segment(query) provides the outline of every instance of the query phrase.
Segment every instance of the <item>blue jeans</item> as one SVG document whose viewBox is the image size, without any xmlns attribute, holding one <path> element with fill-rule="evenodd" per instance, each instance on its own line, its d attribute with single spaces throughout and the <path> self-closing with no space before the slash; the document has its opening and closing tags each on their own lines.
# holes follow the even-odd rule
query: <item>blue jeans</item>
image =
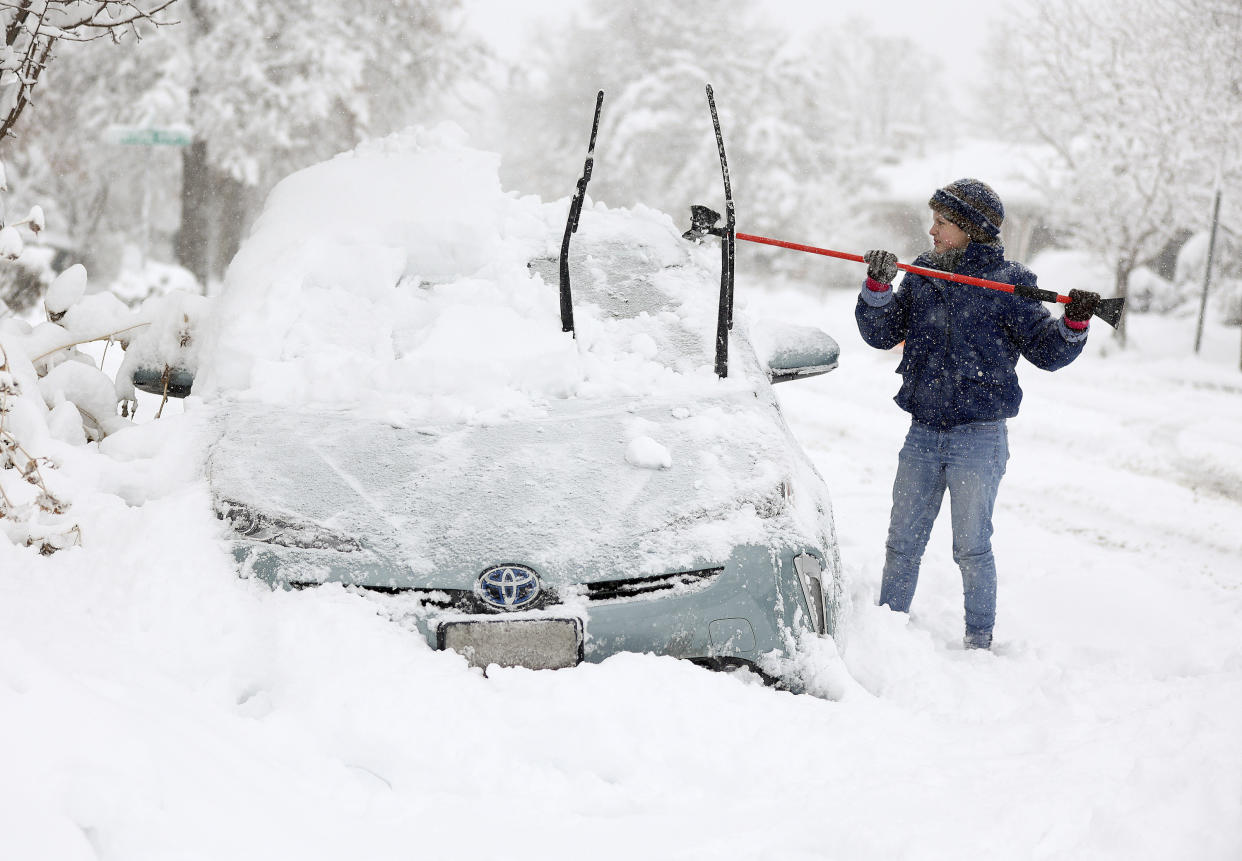
<svg viewBox="0 0 1242 861">
<path fill-rule="evenodd" d="M 900 612 L 908 612 L 914 595 L 921 560 L 947 488 L 950 494 L 954 560 L 962 571 L 967 632 L 991 632 L 995 619 L 996 593 L 996 567 L 991 545 L 993 507 L 1008 458 L 1007 428 L 1004 420 L 964 424 L 943 430 L 913 421 L 902 449 L 893 488 L 893 504 L 887 540 L 880 603 Z"/>
</svg>

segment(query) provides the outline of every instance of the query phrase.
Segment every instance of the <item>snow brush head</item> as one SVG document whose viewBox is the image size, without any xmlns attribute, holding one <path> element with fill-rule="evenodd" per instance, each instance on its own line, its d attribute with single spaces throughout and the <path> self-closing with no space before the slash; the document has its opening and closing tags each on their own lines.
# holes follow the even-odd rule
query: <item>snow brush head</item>
<svg viewBox="0 0 1242 861">
<path fill-rule="evenodd" d="M 706 206 L 700 205 L 691 205 L 691 228 L 682 234 L 684 239 L 698 242 L 708 235 L 722 236 L 725 230 L 716 226 L 721 218 L 719 213 Z"/>
</svg>

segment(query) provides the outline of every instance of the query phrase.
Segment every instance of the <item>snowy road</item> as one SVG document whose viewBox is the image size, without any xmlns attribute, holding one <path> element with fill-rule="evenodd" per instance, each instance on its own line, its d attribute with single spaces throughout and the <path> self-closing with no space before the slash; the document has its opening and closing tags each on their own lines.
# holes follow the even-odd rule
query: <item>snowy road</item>
<svg viewBox="0 0 1242 861">
<path fill-rule="evenodd" d="M 818 385 L 781 389 L 786 414 L 832 487 L 845 562 L 856 584 L 854 624 L 843 656 L 853 678 L 882 705 L 898 709 L 896 733 L 870 733 L 869 743 L 894 755 L 870 760 L 901 789 L 882 788 L 873 800 L 914 799 L 930 784 L 939 786 L 956 819 L 974 824 L 920 844 L 913 826 L 901 848 L 916 857 L 950 857 L 982 832 L 993 834 L 992 851 L 1007 857 L 1230 857 L 1242 846 L 1242 750 L 1236 731 L 1242 688 L 1242 380 L 1227 357 L 1236 357 L 1237 329 L 1214 329 L 1207 351 L 1218 363 L 1165 359 L 1161 353 L 1183 352 L 1194 323 L 1136 317 L 1131 323 L 1132 351 L 1117 355 L 1106 327 L 1095 323 L 1092 343 L 1082 360 L 1053 375 L 1025 366 L 1023 413 L 1010 423 L 1011 461 L 998 503 L 995 544 L 1000 574 L 996 657 L 982 659 L 956 650 L 962 627 L 961 588 L 946 522 L 936 524 L 910 622 L 872 606 L 878 590 L 891 479 L 907 420 L 889 399 L 896 389 L 895 357 L 865 348 L 851 325 L 852 296 L 830 294 L 818 315 L 844 343 L 841 376 Z M 790 313 L 803 312 L 804 295 L 786 296 Z M 915 741 L 928 722 L 942 729 L 923 743 Z M 928 827 L 930 808 L 908 814 Z"/>
<path fill-rule="evenodd" d="M 29 859 L 470 858 L 484 859 L 1239 858 L 1242 846 L 1242 376 L 1236 369 L 1237 329 L 1212 329 L 1207 360 L 1187 360 L 1171 336 L 1193 338 L 1192 321 L 1134 320 L 1128 354 L 1112 352 L 1098 322 L 1087 355 L 1055 376 L 1024 368 L 1024 413 L 1011 424 L 1011 459 L 996 518 L 1001 602 L 994 655 L 961 651 L 961 586 L 943 525 L 933 535 L 912 618 L 875 608 L 891 478 L 906 419 L 893 404 L 895 356 L 864 348 L 854 334 L 851 292 L 817 294 L 805 289 L 751 299 L 767 316 L 821 324 L 843 343 L 842 365 L 832 375 L 780 388 L 787 416 L 831 487 L 852 595 L 843 654 L 824 649 L 820 682 L 839 699 L 796 697 L 664 659 L 634 655 L 565 672 L 498 671 L 485 680 L 452 654 L 434 652 L 378 615 L 370 602 L 334 589 L 277 595 L 236 579 L 219 544 L 198 469 L 193 413 L 115 447 L 116 468 L 96 470 L 77 498 L 89 528 L 85 547 L 33 565 L 27 551 L 0 545 L 0 857 Z"/>
</svg>

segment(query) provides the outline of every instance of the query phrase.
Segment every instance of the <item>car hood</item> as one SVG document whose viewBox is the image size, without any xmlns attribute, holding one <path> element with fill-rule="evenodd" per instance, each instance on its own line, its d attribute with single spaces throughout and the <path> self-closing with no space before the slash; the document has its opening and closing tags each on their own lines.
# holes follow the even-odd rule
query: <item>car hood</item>
<svg viewBox="0 0 1242 861">
<path fill-rule="evenodd" d="M 303 582 L 338 580 L 382 587 L 467 588 L 484 568 L 501 563 L 528 564 L 551 582 L 578 583 L 693 569 L 723 562 L 737 544 L 767 542 L 787 509 L 792 450 L 775 405 L 755 391 L 742 396 L 690 405 L 600 405 L 565 400 L 538 417 L 492 425 L 416 427 L 346 413 L 308 412 L 255 404 L 222 405 L 216 417 L 219 436 L 210 456 L 209 477 L 218 512 L 232 525 L 239 547 L 263 548 L 280 556 L 283 578 Z"/>
</svg>

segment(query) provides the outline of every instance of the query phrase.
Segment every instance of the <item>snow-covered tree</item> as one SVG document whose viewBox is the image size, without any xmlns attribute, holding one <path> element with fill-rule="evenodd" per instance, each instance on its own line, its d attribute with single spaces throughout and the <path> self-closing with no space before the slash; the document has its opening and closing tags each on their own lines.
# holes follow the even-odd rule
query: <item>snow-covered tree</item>
<svg viewBox="0 0 1242 861">
<path fill-rule="evenodd" d="M 942 62 L 913 40 L 877 30 L 872 22 L 851 18 L 840 25 L 812 31 L 807 42 L 815 53 L 825 101 L 836 106 L 835 122 L 872 155 L 885 160 L 896 160 L 913 155 L 923 155 L 960 137 L 958 110 L 948 95 Z"/>
<path fill-rule="evenodd" d="M 106 278 L 119 267 L 119 251 L 126 237 L 137 245 L 145 187 L 151 191 L 150 219 L 154 222 L 177 218 L 174 196 L 171 210 L 164 188 L 174 182 L 179 166 L 178 154 L 171 147 L 150 153 L 134 147 L 119 147 L 104 141 L 104 130 L 121 117 L 113 106 L 116 99 L 137 97 L 134 80 L 98 74 L 102 63 L 119 63 L 119 53 L 109 45 L 70 45 L 60 52 L 56 62 L 43 76 L 39 98 L 28 110 L 18 136 L 9 142 L 6 160 L 12 180 L 11 203 L 22 206 L 34 201 L 43 205 L 59 245 L 71 250 L 74 261 L 84 263 L 94 276 Z M 176 27 L 170 27 L 141 42 L 129 42 L 125 51 L 158 50 L 156 43 L 172 34 Z M 21 303 L 25 307 L 37 305 L 38 294 Z"/>
<path fill-rule="evenodd" d="M 419 112 L 434 109 L 454 78 L 468 72 L 479 49 L 459 29 L 457 3 L 432 0 L 358 0 L 349 4 L 322 3 L 317 0 L 289 0 L 281 3 L 191 0 L 181 41 L 160 64 L 160 75 L 139 105 L 148 111 L 171 110 L 170 119 L 186 122 L 195 129 L 195 143 L 184 150 L 178 257 L 202 279 L 223 268 L 240 238 L 241 223 L 259 191 L 288 172 L 353 146 L 365 137 L 381 135 L 421 118 Z M 214 215 L 226 233 L 213 244 L 210 219 Z"/>
<path fill-rule="evenodd" d="M 222 269 L 235 249 L 245 214 L 269 183 L 296 169 L 352 147 L 362 139 L 398 129 L 433 108 L 452 79 L 468 71 L 477 49 L 458 28 L 457 2 L 428 0 L 357 0 L 348 4 L 327 4 L 318 0 L 289 0 L 275 5 L 260 1 L 192 0 L 180 51 L 163 63 L 161 77 L 140 105 L 170 101 L 178 120 L 194 125 L 196 142 L 184 152 L 178 257 L 201 278 Z M 213 212 L 225 232 L 214 251 L 209 218 Z"/>
<path fill-rule="evenodd" d="M 905 110 L 897 91 L 905 86 L 913 102 L 927 93 L 928 76 L 889 74 L 919 60 L 918 49 L 896 52 L 884 66 L 862 60 L 870 42 L 833 28 L 797 35 L 753 0 L 613 3 L 594 0 L 572 14 L 559 29 L 545 32 L 533 52 L 524 56 L 525 78 L 508 90 L 516 95 L 505 99 L 502 177 L 509 187 L 550 199 L 569 195 L 582 168 L 596 90 L 606 93 L 590 195 L 611 205 L 645 204 L 686 216 L 688 204 L 703 203 L 720 209 L 722 197 L 720 171 L 704 87 L 711 82 L 719 109 L 741 229 L 807 240 L 840 233 L 859 218 L 855 204 L 884 150 L 901 143 L 894 126 Z M 795 266 L 802 262 L 786 253 L 778 258 Z M 880 40 L 875 47 L 893 49 L 897 43 Z M 769 252 L 748 247 L 750 259 Z"/>
<path fill-rule="evenodd" d="M 129 47 L 136 45 L 141 32 L 175 22 L 168 13 L 176 0 L 136 0 L 122 3 L 115 0 L 11 0 L 0 5 L 0 27 L 4 31 L 5 47 L 0 54 L 0 153 L 9 164 L 28 148 L 32 125 L 26 118 L 38 110 L 48 89 L 46 82 L 54 63 L 66 49 L 87 44 L 99 44 L 103 52 L 98 56 L 102 65 L 116 58 L 114 43 L 123 41 Z M 15 308 L 27 307 L 35 301 L 53 273 L 45 272 L 47 261 L 23 260 L 21 264 L 7 269 L 0 277 L 0 299 L 8 299 Z M 41 203 L 43 199 L 26 188 L 18 201 L 24 205 Z M 20 255 L 20 236 L 11 235 L 0 244 Z M 0 228 L 14 227 L 6 215 L 7 201 L 0 197 Z M 71 164 L 56 164 L 55 176 L 67 176 L 76 173 Z M 90 70 L 91 77 L 109 80 L 96 67 Z M 43 111 L 44 118 L 61 119 L 60 113 Z M 7 184 L 0 181 L 0 193 L 8 194 Z M 74 129 L 71 136 L 81 138 L 81 129 Z M 19 182 L 25 173 L 24 169 L 17 171 Z M 22 136 L 16 130 L 20 119 Z M 72 186 L 75 192 L 81 192 L 81 186 Z"/>
<path fill-rule="evenodd" d="M 25 0 L 6 0 L 0 7 L 0 25 L 5 35 L 5 49 L 0 55 L 0 141 L 12 134 L 15 125 L 31 101 L 33 92 L 42 75 L 54 58 L 59 43 L 92 41 L 100 39 L 116 41 L 129 32 L 137 36 L 139 25 L 166 22 L 161 14 L 177 0 Z"/>
<path fill-rule="evenodd" d="M 995 106 L 1007 106 L 1011 128 L 1031 134 L 1051 145 L 1060 158 L 1045 180 L 1052 223 L 1065 240 L 1097 251 L 1113 263 L 1116 295 L 1126 296 L 1131 273 L 1183 230 L 1203 226 L 1218 170 L 1234 188 L 1242 181 L 1242 153 L 1238 152 L 1242 122 L 1242 57 L 1239 46 L 1242 6 L 1221 0 L 1050 0 L 1005 23 L 1004 49 L 993 59 L 1003 72 L 998 75 Z M 1124 319 L 1119 334 L 1124 344 Z"/>
<path fill-rule="evenodd" d="M 24 178 L 49 190 L 82 239 L 100 223 L 99 212 L 127 212 L 132 227 L 145 181 L 150 180 L 153 222 L 179 225 L 174 235 L 162 236 L 201 281 L 221 273 L 268 188 L 287 173 L 354 146 L 360 140 L 440 117 L 443 107 L 458 95 L 455 83 L 474 75 L 484 51 L 461 27 L 457 0 L 362 0 L 349 4 L 294 0 L 278 3 L 189 0 L 178 5 L 179 23 L 125 52 L 108 54 L 94 44 L 69 46 L 49 76 L 50 87 L 38 107 L 40 126 L 19 156 Z M 141 159 L 137 150 L 103 144 L 102 134 L 109 124 L 190 127 L 194 142 L 180 151 L 160 147 Z"/>
</svg>

